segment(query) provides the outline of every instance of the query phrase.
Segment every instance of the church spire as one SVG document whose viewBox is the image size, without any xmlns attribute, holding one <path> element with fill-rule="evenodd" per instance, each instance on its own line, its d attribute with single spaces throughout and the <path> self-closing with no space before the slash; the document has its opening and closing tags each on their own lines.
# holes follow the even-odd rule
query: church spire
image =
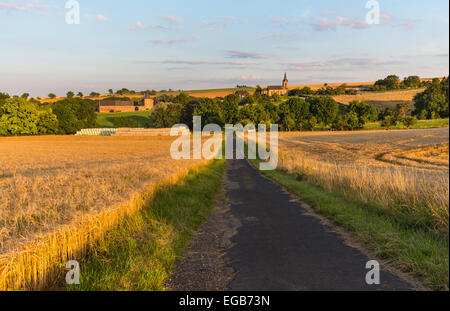
<svg viewBox="0 0 450 311">
<path fill-rule="evenodd" d="M 288 87 L 288 81 L 286 71 L 284 77 L 282 84 L 283 84 L 283 88 L 287 89 Z"/>
</svg>

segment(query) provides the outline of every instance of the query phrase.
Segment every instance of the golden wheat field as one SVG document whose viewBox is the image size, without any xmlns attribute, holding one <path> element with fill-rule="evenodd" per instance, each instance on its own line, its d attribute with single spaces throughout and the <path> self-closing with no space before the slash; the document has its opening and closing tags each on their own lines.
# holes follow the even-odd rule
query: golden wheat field
<svg viewBox="0 0 450 311">
<path fill-rule="evenodd" d="M 328 190 L 342 193 L 350 198 L 357 198 L 370 204 L 375 203 L 384 212 L 412 224 L 421 225 L 431 230 L 448 236 L 449 222 L 449 131 L 445 128 L 438 129 L 385 131 L 330 133 L 280 133 L 279 144 L 280 156 L 279 167 L 297 175 L 301 178 L 322 186 Z"/>
<path fill-rule="evenodd" d="M 91 137 L 66 136 L 62 137 L 22 137 L 0 138 L 0 289 L 42 288 L 55 269 L 55 265 L 63 262 L 72 255 L 81 253 L 102 239 L 105 232 L 117 224 L 123 216 L 132 213 L 141 208 L 145 201 L 160 184 L 174 182 L 191 168 L 206 162 L 202 160 L 172 160 L 170 156 L 170 145 L 174 138 L 170 137 Z"/>
</svg>

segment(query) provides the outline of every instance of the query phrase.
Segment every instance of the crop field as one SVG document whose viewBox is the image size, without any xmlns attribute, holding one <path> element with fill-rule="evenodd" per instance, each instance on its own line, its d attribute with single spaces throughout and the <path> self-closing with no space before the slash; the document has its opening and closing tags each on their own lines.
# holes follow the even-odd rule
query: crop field
<svg viewBox="0 0 450 311">
<path fill-rule="evenodd" d="M 90 137 L 63 136 L 59 137 L 22 137 L 0 138 L 0 289 L 42 288 L 56 265 L 73 255 L 82 253 L 97 242 L 126 215 L 134 213 L 159 185 L 176 181 L 191 168 L 205 163 L 205 160 L 172 160 L 170 156 L 170 145 L 174 138 L 170 137 Z"/>
<path fill-rule="evenodd" d="M 378 92 L 365 92 L 355 95 L 344 95 L 334 96 L 335 100 L 340 103 L 346 105 L 353 101 L 363 101 L 367 103 L 375 106 L 379 111 L 388 108 L 394 109 L 397 104 L 405 102 L 412 104 L 414 96 L 419 93 L 425 89 L 412 89 L 410 90 L 405 90 Z"/>
<path fill-rule="evenodd" d="M 323 82 L 322 84 L 307 84 L 295 85 L 291 85 L 287 88 L 292 89 L 307 87 L 311 88 L 313 90 L 317 90 L 324 87 L 324 86 Z M 374 84 L 374 82 L 352 82 L 350 83 L 345 83 L 348 87 L 355 87 L 370 86 Z M 334 88 L 336 88 L 343 84 L 344 82 L 340 82 L 338 83 L 327 83 L 327 86 Z"/>
<path fill-rule="evenodd" d="M 377 209 L 409 225 L 422 227 L 448 238 L 449 214 L 449 149 L 448 145 L 449 133 L 447 128 L 432 129 L 331 133 L 281 133 L 279 141 L 280 151 L 279 167 L 290 172 L 297 174 L 298 178 L 308 180 L 325 188 L 330 191 L 336 191 L 350 198 L 356 198 L 372 205 Z"/>
</svg>

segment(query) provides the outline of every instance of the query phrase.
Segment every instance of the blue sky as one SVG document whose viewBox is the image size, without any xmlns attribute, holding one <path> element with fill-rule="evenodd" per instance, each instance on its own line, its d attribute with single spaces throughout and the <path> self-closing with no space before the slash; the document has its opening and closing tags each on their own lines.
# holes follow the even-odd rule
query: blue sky
<svg viewBox="0 0 450 311">
<path fill-rule="evenodd" d="M 394 73 L 402 77 L 415 74 L 425 77 L 448 75 L 449 57 L 449 3 L 445 0 L 379 0 L 381 12 L 379 25 L 367 25 L 364 18 L 369 10 L 365 8 L 367 0 L 318 1 L 302 0 L 291 1 L 241 0 L 218 1 L 132 0 L 127 1 L 107 0 L 79 0 L 81 17 L 80 25 L 66 24 L 66 0 L 0 0 L 0 91 L 16 94 L 28 92 L 33 96 L 44 96 L 51 92 L 62 94 L 69 90 L 86 92 L 104 92 L 110 88 L 117 89 L 124 87 L 137 90 L 152 89 L 191 89 L 233 87 L 237 84 L 254 85 L 280 84 L 285 70 L 291 84 L 372 81 Z"/>
</svg>

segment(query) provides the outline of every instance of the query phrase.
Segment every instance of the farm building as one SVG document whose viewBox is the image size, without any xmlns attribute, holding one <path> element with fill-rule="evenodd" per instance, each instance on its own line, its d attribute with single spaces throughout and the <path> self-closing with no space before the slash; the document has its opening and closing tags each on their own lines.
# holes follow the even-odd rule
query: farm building
<svg viewBox="0 0 450 311">
<path fill-rule="evenodd" d="M 271 96 L 275 94 L 282 95 L 280 96 L 284 96 L 287 94 L 288 90 L 288 82 L 287 75 L 285 72 L 284 78 L 282 82 L 282 85 L 278 86 L 267 86 L 266 88 L 262 89 L 262 94 L 265 95 Z"/>
<path fill-rule="evenodd" d="M 154 101 L 147 93 L 141 100 L 140 102 L 127 101 L 115 100 L 99 100 L 97 106 L 97 111 L 101 113 L 116 112 L 126 112 L 141 111 L 152 110 L 154 103 Z"/>
<path fill-rule="evenodd" d="M 235 95 L 238 95 L 241 101 L 244 97 L 245 97 L 249 95 L 250 95 L 250 93 L 244 90 L 239 90 L 235 92 Z"/>
</svg>

